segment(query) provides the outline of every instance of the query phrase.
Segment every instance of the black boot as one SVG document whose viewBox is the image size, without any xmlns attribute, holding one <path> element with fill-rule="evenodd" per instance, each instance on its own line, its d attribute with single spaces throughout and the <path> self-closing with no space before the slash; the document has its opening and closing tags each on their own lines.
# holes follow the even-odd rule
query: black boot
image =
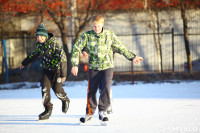
<svg viewBox="0 0 200 133">
<path fill-rule="evenodd" d="M 52 109 L 54 108 L 50 107 L 45 107 L 45 111 L 39 115 L 39 120 L 44 120 L 49 119 L 50 115 L 51 117 Z"/>
<path fill-rule="evenodd" d="M 70 101 L 68 97 L 66 97 L 66 100 L 62 101 L 62 111 L 63 113 L 67 113 L 68 109 L 69 109 L 69 105 Z"/>
</svg>

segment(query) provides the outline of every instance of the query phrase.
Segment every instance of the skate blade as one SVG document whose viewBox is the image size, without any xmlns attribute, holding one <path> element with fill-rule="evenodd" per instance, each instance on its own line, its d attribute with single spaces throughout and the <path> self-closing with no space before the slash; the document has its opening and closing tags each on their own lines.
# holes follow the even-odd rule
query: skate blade
<svg viewBox="0 0 200 133">
<path fill-rule="evenodd" d="M 79 125 L 86 125 L 86 123 L 80 122 L 79 121 Z"/>
<path fill-rule="evenodd" d="M 38 119 L 38 121 L 42 121 L 40 122 L 50 120 L 50 118 L 46 119 Z"/>
<path fill-rule="evenodd" d="M 108 125 L 108 121 L 101 121 L 101 125 L 103 126 L 107 126 Z"/>
<path fill-rule="evenodd" d="M 87 120 L 83 118 L 80 118 L 79 124 L 80 123 L 79 125 L 84 125 L 84 124 L 89 122 L 87 121 L 89 121 L 93 118 L 91 117 L 87 119 Z M 84 120 L 83 121 L 83 119 L 84 119 Z"/>
<path fill-rule="evenodd" d="M 43 122 L 48 120 L 50 119 L 46 119 L 42 120 L 38 119 L 39 122 Z"/>
<path fill-rule="evenodd" d="M 90 120 L 83 122 L 79 121 L 79 125 L 87 125 L 91 124 L 91 121 Z"/>
<path fill-rule="evenodd" d="M 89 125 L 93 122 L 90 121 L 87 121 L 83 123 L 84 122 L 79 121 L 79 125 Z"/>
</svg>

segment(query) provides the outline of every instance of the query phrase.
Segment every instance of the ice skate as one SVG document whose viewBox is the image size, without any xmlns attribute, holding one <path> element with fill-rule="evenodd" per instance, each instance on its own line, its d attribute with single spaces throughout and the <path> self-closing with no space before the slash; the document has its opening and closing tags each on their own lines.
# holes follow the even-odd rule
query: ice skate
<svg viewBox="0 0 200 133">
<path fill-rule="evenodd" d="M 99 114 L 99 120 L 101 120 L 101 124 L 105 126 L 107 126 L 107 122 L 109 121 L 108 115 L 107 117 L 107 112 L 103 111 L 100 111 Z"/>
<path fill-rule="evenodd" d="M 63 113 L 67 113 L 68 109 L 69 109 L 69 105 L 70 101 L 68 97 L 67 97 L 65 101 L 62 101 L 62 111 Z"/>
<path fill-rule="evenodd" d="M 54 108 L 50 107 L 45 107 L 45 111 L 39 115 L 39 120 L 45 120 L 49 119 L 50 115 L 51 117 L 52 109 Z"/>
<path fill-rule="evenodd" d="M 91 120 L 92 116 L 93 115 L 90 115 L 86 114 L 85 116 L 80 118 L 80 125 L 81 123 L 85 123 L 90 120 Z"/>
</svg>

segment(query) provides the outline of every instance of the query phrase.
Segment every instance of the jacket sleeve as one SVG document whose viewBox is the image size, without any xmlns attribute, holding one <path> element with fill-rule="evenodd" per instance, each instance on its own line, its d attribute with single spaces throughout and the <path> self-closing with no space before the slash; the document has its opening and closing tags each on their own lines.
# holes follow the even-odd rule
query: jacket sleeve
<svg viewBox="0 0 200 133">
<path fill-rule="evenodd" d="M 74 66 L 78 66 L 79 64 L 79 56 L 81 55 L 79 55 L 82 50 L 85 46 L 87 42 L 87 37 L 86 33 L 83 33 L 79 38 L 77 42 L 73 45 L 73 48 L 71 54 L 71 60 L 72 68 Z"/>
<path fill-rule="evenodd" d="M 66 77 L 67 75 L 67 61 L 64 61 L 60 63 L 60 77 Z"/>
<path fill-rule="evenodd" d="M 136 55 L 128 50 L 128 49 L 117 37 L 113 32 L 113 42 L 112 47 L 113 47 L 115 51 L 118 51 L 116 52 L 122 55 L 127 59 L 131 61 L 136 57 Z"/>
<path fill-rule="evenodd" d="M 56 38 L 54 38 L 53 45 L 54 49 L 53 47 L 55 54 L 56 57 L 55 57 L 57 61 L 58 65 L 61 65 L 59 66 L 60 70 L 60 77 L 66 77 L 67 75 L 67 58 L 62 45 L 57 42 Z"/>
<path fill-rule="evenodd" d="M 35 47 L 32 53 L 25 58 L 22 62 L 22 65 L 25 66 L 27 65 L 36 59 L 38 59 L 36 58 L 40 56 L 40 52 L 39 54 L 37 47 Z"/>
</svg>

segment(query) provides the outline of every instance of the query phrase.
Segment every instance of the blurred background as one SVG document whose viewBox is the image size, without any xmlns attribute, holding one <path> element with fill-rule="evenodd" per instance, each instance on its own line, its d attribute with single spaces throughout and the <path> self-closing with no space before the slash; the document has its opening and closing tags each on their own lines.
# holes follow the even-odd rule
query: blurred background
<svg viewBox="0 0 200 133">
<path fill-rule="evenodd" d="M 32 52 L 35 44 L 35 31 L 40 22 L 44 23 L 48 31 L 54 34 L 54 35 L 63 46 L 68 59 L 68 69 L 67 80 L 87 80 L 87 68 L 83 61 L 79 67 L 80 71 L 78 77 L 71 76 L 71 50 L 78 37 L 84 32 L 91 29 L 89 22 L 92 16 L 98 14 L 102 15 L 105 19 L 105 23 L 104 28 L 108 29 L 114 32 L 118 37 L 128 48 L 131 51 L 137 55 L 143 57 L 144 61 L 136 65 L 127 60 L 123 56 L 116 53 L 114 58 L 115 66 L 113 79 L 116 81 L 132 81 L 133 85 L 136 80 L 152 82 L 167 80 L 200 80 L 200 0 L 113 0 L 0 0 L 0 83 L 22 82 L 24 81 L 37 82 L 41 80 L 41 58 L 27 66 L 24 70 L 20 71 L 19 67 L 23 59 Z"/>
</svg>

